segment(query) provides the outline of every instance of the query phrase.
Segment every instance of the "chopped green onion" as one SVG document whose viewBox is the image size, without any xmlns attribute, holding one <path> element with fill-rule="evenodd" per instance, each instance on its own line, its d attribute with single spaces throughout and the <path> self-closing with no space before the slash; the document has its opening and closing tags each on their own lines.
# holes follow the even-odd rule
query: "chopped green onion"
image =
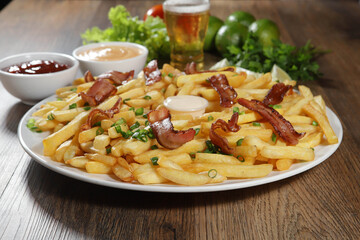
<svg viewBox="0 0 360 240">
<path fill-rule="evenodd" d="M 131 100 L 131 98 L 127 98 L 123 100 L 124 105 L 127 101 Z"/>
<path fill-rule="evenodd" d="M 275 133 L 272 133 L 272 137 L 271 138 L 274 143 L 276 142 L 277 137 Z"/>
<path fill-rule="evenodd" d="M 156 145 L 152 145 L 150 148 L 153 150 L 158 149 L 158 146 Z"/>
<path fill-rule="evenodd" d="M 144 98 L 146 100 L 150 100 L 151 98 L 151 96 L 147 95 L 145 95 Z"/>
<path fill-rule="evenodd" d="M 93 127 L 97 126 L 101 126 L 101 121 L 99 121 L 95 123 L 94 122 Z"/>
<path fill-rule="evenodd" d="M 162 73 L 162 77 L 165 77 L 167 75 L 164 73 Z"/>
<path fill-rule="evenodd" d="M 104 129 L 100 127 L 96 130 L 96 136 L 100 135 L 104 133 Z"/>
<path fill-rule="evenodd" d="M 209 115 L 207 120 L 210 121 L 214 120 L 214 118 L 211 114 L 210 117 Z"/>
<path fill-rule="evenodd" d="M 312 147 L 311 148 L 314 152 L 315 149 Z"/>
<path fill-rule="evenodd" d="M 208 176 L 211 178 L 215 178 L 217 175 L 217 170 L 215 169 L 210 169 L 208 172 Z"/>
<path fill-rule="evenodd" d="M 233 107 L 233 113 L 237 113 L 235 112 L 239 113 L 240 111 L 239 112 L 239 107 Z"/>
<path fill-rule="evenodd" d="M 240 74 L 234 74 L 232 77 L 238 76 Z"/>
<path fill-rule="evenodd" d="M 147 114 L 145 114 L 144 113 L 143 118 L 147 119 Z"/>
<path fill-rule="evenodd" d="M 77 108 L 77 104 L 76 103 L 72 103 L 74 104 L 69 105 L 69 109 L 72 109 Z"/>
<path fill-rule="evenodd" d="M 158 157 L 153 157 L 150 159 L 153 165 L 158 165 L 157 160 L 158 162 Z"/>
<path fill-rule="evenodd" d="M 107 147 L 109 148 L 106 148 L 106 154 L 110 154 L 111 152 L 111 147 Z"/>
<path fill-rule="evenodd" d="M 135 109 L 134 107 L 131 107 L 127 110 L 132 111 L 136 110 Z"/>
<path fill-rule="evenodd" d="M 244 139 L 245 138 L 240 138 L 242 139 L 239 139 L 236 143 L 237 146 L 241 146 Z"/>
<path fill-rule="evenodd" d="M 199 134 L 200 130 L 200 128 L 195 128 L 195 136 Z"/>
<path fill-rule="evenodd" d="M 238 114 L 241 115 L 245 115 L 245 111 L 242 111 Z"/>
<path fill-rule="evenodd" d="M 279 83 L 281 81 L 277 80 L 275 82 Z"/>
<path fill-rule="evenodd" d="M 170 73 L 167 75 L 171 78 L 174 76 L 172 75 L 174 74 Z"/>
<path fill-rule="evenodd" d="M 145 122 L 145 126 L 148 126 L 149 125 L 149 121 L 147 119 Z"/>
<path fill-rule="evenodd" d="M 314 126 L 318 126 L 318 123 L 315 121 L 313 121 L 312 124 Z"/>
<path fill-rule="evenodd" d="M 244 162 L 245 160 L 243 156 L 242 155 L 238 155 L 237 158 L 240 162 Z"/>
<path fill-rule="evenodd" d="M 196 153 L 194 152 L 190 152 L 189 154 L 192 159 L 194 159 L 196 157 Z"/>
<path fill-rule="evenodd" d="M 115 122 L 115 123 L 110 126 L 113 127 L 117 125 L 121 125 L 126 123 L 126 120 L 124 118 L 120 118 L 120 119 Z"/>
<path fill-rule="evenodd" d="M 253 126 L 260 126 L 262 125 L 258 122 L 253 122 Z"/>
<path fill-rule="evenodd" d="M 120 125 L 116 125 L 115 128 L 115 129 L 117 133 L 121 133 L 122 131 L 121 126 Z"/>
<path fill-rule="evenodd" d="M 35 125 L 35 119 L 32 119 L 32 118 L 28 120 L 27 125 L 26 125 L 29 129 L 30 130 L 34 132 L 40 133 L 43 131 L 41 130 L 37 127 Z"/>
<path fill-rule="evenodd" d="M 50 113 L 47 117 L 48 120 L 54 120 L 54 116 L 53 113 Z"/>
<path fill-rule="evenodd" d="M 275 105 L 269 104 L 268 106 L 274 109 L 281 109 L 282 106 L 280 105 Z"/>
<path fill-rule="evenodd" d="M 208 79 L 204 80 L 208 83 L 210 83 L 210 80 Z"/>
<path fill-rule="evenodd" d="M 86 112 L 87 111 L 91 109 L 91 107 L 89 106 L 87 106 L 83 108 Z"/>
<path fill-rule="evenodd" d="M 150 128 L 148 132 L 147 131 L 147 135 L 150 139 L 154 139 L 155 137 L 155 136 L 151 128 Z"/>
<path fill-rule="evenodd" d="M 62 98 L 57 98 L 57 101 L 62 101 Z"/>
<path fill-rule="evenodd" d="M 137 120 L 131 127 L 130 125 L 130 130 L 133 130 L 139 127 L 140 125 L 140 124 Z"/>
<path fill-rule="evenodd" d="M 71 88 L 70 91 L 76 92 L 77 90 L 76 86 L 75 88 Z"/>
<path fill-rule="evenodd" d="M 139 108 L 135 110 L 135 114 L 136 116 L 143 115 L 144 111 L 144 108 L 140 107 L 142 108 Z"/>
<path fill-rule="evenodd" d="M 166 89 L 164 88 L 162 88 L 161 91 L 163 93 L 165 93 Z"/>
</svg>

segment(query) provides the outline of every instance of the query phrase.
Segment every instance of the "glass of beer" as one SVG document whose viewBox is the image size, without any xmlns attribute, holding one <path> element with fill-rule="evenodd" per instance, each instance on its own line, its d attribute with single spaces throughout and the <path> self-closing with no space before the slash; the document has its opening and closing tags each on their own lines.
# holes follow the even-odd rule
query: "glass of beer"
<svg viewBox="0 0 360 240">
<path fill-rule="evenodd" d="M 170 40 L 171 52 L 171 65 L 181 70 L 185 68 L 187 63 L 194 62 L 197 64 L 198 69 L 202 69 L 204 65 L 204 59 L 203 46 L 209 18 L 209 9 L 210 7 L 209 0 L 168 0 L 164 2 L 163 7 L 165 15 L 165 22 Z"/>
</svg>

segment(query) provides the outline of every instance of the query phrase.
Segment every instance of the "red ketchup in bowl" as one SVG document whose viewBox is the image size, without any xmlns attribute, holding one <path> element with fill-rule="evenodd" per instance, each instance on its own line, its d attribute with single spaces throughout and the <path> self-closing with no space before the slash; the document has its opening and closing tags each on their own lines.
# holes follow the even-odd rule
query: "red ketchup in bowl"
<svg viewBox="0 0 360 240">
<path fill-rule="evenodd" d="M 69 66 L 65 64 L 62 64 L 52 60 L 34 60 L 30 61 L 17 64 L 4 68 L 3 70 L 10 73 L 19 74 L 43 74 L 47 73 L 58 72 L 69 68 Z"/>
</svg>

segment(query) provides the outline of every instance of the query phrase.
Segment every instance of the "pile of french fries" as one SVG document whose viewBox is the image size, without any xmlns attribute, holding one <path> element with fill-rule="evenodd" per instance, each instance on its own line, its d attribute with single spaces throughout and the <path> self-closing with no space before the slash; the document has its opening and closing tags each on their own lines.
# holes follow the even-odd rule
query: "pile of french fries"
<svg viewBox="0 0 360 240">
<path fill-rule="evenodd" d="M 281 171 L 289 169 L 292 164 L 301 161 L 311 161 L 315 158 L 314 147 L 320 144 L 334 144 L 338 141 L 326 115 L 326 108 L 322 96 L 313 96 L 309 88 L 298 85 L 298 92 L 286 95 L 281 103 L 272 107 L 293 124 L 296 131 L 306 133 L 296 146 L 288 146 L 275 132 L 271 125 L 262 119 L 260 115 L 237 104 L 230 108 L 222 108 L 219 103 L 219 95 L 210 85 L 207 80 L 210 76 L 217 74 L 225 74 L 230 84 L 241 98 L 263 100 L 269 90 L 276 82 L 272 80 L 270 72 L 257 79 L 243 72 L 239 73 L 226 71 L 200 73 L 188 75 L 184 75 L 166 63 L 162 70 L 162 80 L 150 86 L 146 86 L 144 77 L 141 72 L 137 78 L 117 87 L 117 93 L 95 107 L 88 106 L 79 96 L 79 92 L 86 92 L 94 82 L 85 82 L 83 78 L 74 80 L 73 86 L 61 88 L 56 91 L 58 100 L 47 103 L 33 114 L 36 128 L 42 131 L 52 131 L 50 135 L 43 140 L 44 155 L 50 157 L 55 161 L 84 170 L 89 173 L 114 175 L 123 182 L 146 184 L 177 184 L 190 186 L 217 183 L 230 179 L 259 178 L 264 177 L 274 170 Z M 155 139 L 147 136 L 141 140 L 121 134 L 130 131 L 149 130 L 146 113 L 162 106 L 165 98 L 176 95 L 194 95 L 201 96 L 209 101 L 205 114 L 195 119 L 189 115 L 172 115 L 173 126 L 177 130 L 195 129 L 197 133 L 194 139 L 178 148 L 171 150 L 163 148 Z M 238 123 L 242 128 L 237 132 L 221 133 L 235 149 L 234 156 L 208 152 L 210 125 L 218 119 L 229 120 L 235 110 L 239 113 Z M 112 107 L 120 96 L 122 100 L 121 110 L 110 119 L 104 119 L 96 123 L 91 129 L 80 131 L 80 127 L 86 120 L 91 110 L 95 108 L 106 110 Z M 295 81 L 285 80 L 285 84 L 295 86 Z"/>
</svg>

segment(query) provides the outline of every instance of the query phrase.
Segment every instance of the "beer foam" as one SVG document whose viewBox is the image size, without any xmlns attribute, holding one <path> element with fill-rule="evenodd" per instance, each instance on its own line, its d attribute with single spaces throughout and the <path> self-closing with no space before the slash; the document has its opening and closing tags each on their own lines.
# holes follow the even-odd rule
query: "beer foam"
<svg viewBox="0 0 360 240">
<path fill-rule="evenodd" d="M 169 0 L 171 1 L 166 1 L 163 5 L 164 11 L 167 11 L 177 13 L 194 13 L 203 12 L 209 10 L 210 6 L 209 2 L 204 0 Z"/>
</svg>

